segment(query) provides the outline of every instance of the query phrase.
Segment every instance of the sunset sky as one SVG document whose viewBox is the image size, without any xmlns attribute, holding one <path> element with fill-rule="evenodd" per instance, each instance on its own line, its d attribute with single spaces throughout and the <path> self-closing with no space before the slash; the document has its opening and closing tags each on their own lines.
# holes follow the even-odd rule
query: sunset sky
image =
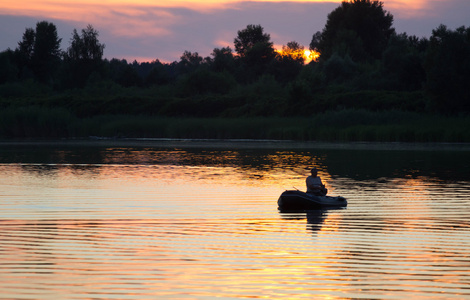
<svg viewBox="0 0 470 300">
<path fill-rule="evenodd" d="M 233 49 L 233 42 L 238 30 L 244 29 L 248 24 L 260 24 L 270 36 L 278 50 L 289 41 L 296 41 L 307 48 L 314 33 L 323 29 L 328 14 L 341 4 L 341 0 L 302 0 L 290 1 L 265 0 L 259 1 L 216 0 L 100 0 L 1 0 L 0 5 L 0 51 L 16 48 L 26 28 L 35 28 L 36 22 L 45 20 L 56 24 L 62 43 L 63 51 L 68 47 L 73 29 L 81 30 L 90 24 L 100 33 L 99 40 L 106 45 L 104 52 L 106 58 L 126 59 L 130 62 L 135 59 L 140 62 L 158 59 L 165 62 L 177 61 L 184 51 L 198 52 L 202 56 L 209 56 L 213 49 L 229 46 Z M 411 35 L 430 37 L 432 30 L 443 23 L 452 29 L 461 26 L 470 26 L 470 0 L 383 0 L 384 8 L 394 16 L 394 26 L 399 33 L 405 32 Z"/>
</svg>

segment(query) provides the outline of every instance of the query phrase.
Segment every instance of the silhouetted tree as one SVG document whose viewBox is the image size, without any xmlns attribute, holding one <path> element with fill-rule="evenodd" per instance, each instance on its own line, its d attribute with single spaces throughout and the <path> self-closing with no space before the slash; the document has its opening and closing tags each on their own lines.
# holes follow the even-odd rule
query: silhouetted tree
<svg viewBox="0 0 470 300">
<path fill-rule="evenodd" d="M 94 72 L 103 73 L 103 62 L 102 58 L 105 45 L 100 43 L 98 39 L 99 33 L 94 29 L 92 25 L 88 25 L 86 28 L 81 30 L 81 34 L 78 34 L 76 29 L 73 30 L 72 37 L 70 41 L 70 45 L 67 50 L 64 56 L 65 64 L 65 75 L 69 79 L 65 86 L 83 87 L 87 81 L 88 77 Z"/>
<path fill-rule="evenodd" d="M 98 39 L 99 32 L 94 29 L 92 25 L 88 25 L 86 28 L 81 30 L 81 35 L 79 35 L 76 29 L 73 30 L 72 37 L 70 42 L 70 46 L 67 51 L 68 58 L 72 60 L 79 61 L 101 61 L 104 51 L 105 45 L 100 43 Z"/>
<path fill-rule="evenodd" d="M 328 83 L 341 84 L 357 75 L 358 69 L 358 64 L 356 63 L 347 55 L 344 58 L 336 53 L 323 63 L 323 72 Z"/>
<path fill-rule="evenodd" d="M 314 51 L 319 51 L 319 47 L 322 35 L 323 34 L 319 31 L 318 31 L 314 34 L 313 34 L 311 42 L 309 46 L 309 50 Z"/>
<path fill-rule="evenodd" d="M 301 45 L 295 41 L 292 41 L 287 43 L 287 45 L 283 45 L 282 48 L 281 56 L 286 56 L 298 62 L 303 64 L 305 55 L 304 56 L 305 49 L 304 51 L 304 46 Z"/>
<path fill-rule="evenodd" d="M 291 81 L 295 79 L 300 72 L 304 64 L 304 47 L 295 41 L 292 41 L 282 46 L 282 51 L 277 54 L 276 58 L 271 65 L 269 69 L 270 73 L 274 74 L 276 80 L 282 83 L 286 83 Z"/>
<path fill-rule="evenodd" d="M 448 29 L 445 25 L 440 25 L 437 29 L 433 30 L 430 40 L 426 58 L 425 66 L 427 78 L 426 87 L 427 91 L 432 95 L 434 107 L 439 111 L 448 113 L 470 112 L 470 90 L 468 87 L 470 80 L 470 27 L 466 28 L 463 26 L 458 28 L 454 31 Z"/>
<path fill-rule="evenodd" d="M 33 71 L 40 82 L 49 82 L 53 80 L 53 76 L 57 69 L 60 63 L 60 58 L 61 54 L 60 45 L 62 39 L 58 38 L 57 30 L 55 25 L 45 21 L 43 21 L 36 24 L 36 34 L 32 58 L 33 66 Z"/>
<path fill-rule="evenodd" d="M 35 30 L 32 28 L 27 28 L 24 33 L 22 39 L 18 44 L 18 46 L 15 51 L 17 64 L 20 71 L 19 78 L 25 78 L 32 70 L 32 59 L 34 47 L 35 37 Z"/>
<path fill-rule="evenodd" d="M 273 46 L 273 44 L 270 40 L 270 35 L 266 33 L 261 25 L 248 25 L 245 29 L 238 31 L 237 37 L 234 40 L 235 49 L 243 63 L 245 64 L 247 69 L 251 71 L 255 77 L 259 76 L 265 72 L 267 66 L 275 56 L 275 52 Z"/>
<path fill-rule="evenodd" d="M 60 64 L 60 59 L 61 53 L 60 46 L 61 40 L 58 36 L 56 26 L 52 23 L 45 21 L 41 21 L 36 24 L 36 30 L 29 28 L 26 29 L 22 40 L 18 44 L 16 51 L 18 66 L 21 72 L 20 76 L 24 78 L 30 69 L 37 80 L 41 82 L 52 84 L 54 80 L 54 76 Z"/>
<path fill-rule="evenodd" d="M 169 83 L 174 79 L 171 70 L 170 72 L 171 67 L 170 65 L 161 63 L 158 59 L 153 62 L 149 64 L 152 66 L 151 69 L 147 75 L 146 77 L 145 75 L 144 81 L 147 86 L 168 84 Z M 141 64 L 145 64 L 147 63 L 143 63 Z"/>
<path fill-rule="evenodd" d="M 270 35 L 265 33 L 263 27 L 260 25 L 253 25 L 249 24 L 244 30 L 239 30 L 237 36 L 234 40 L 235 49 L 239 56 L 245 57 L 248 53 L 255 45 L 260 43 L 263 44 L 272 44 L 270 41 Z"/>
<path fill-rule="evenodd" d="M 11 81 L 15 81 L 17 78 L 18 74 L 18 70 L 17 66 L 15 62 L 15 54 L 12 50 L 8 49 L 8 50 L 1 52 L 0 53 L 0 84 Z"/>
<path fill-rule="evenodd" d="M 212 58 L 212 63 L 211 65 L 213 70 L 217 72 L 228 71 L 233 72 L 235 67 L 235 60 L 232 51 L 233 50 L 229 47 L 225 47 L 223 48 L 215 48 L 211 54 Z"/>
<path fill-rule="evenodd" d="M 343 1 L 340 6 L 333 11 L 328 15 L 327 22 L 321 34 L 319 42 L 316 34 L 312 40 L 311 47 L 318 47 L 322 60 L 327 60 L 335 52 L 342 56 L 348 54 L 354 61 L 362 61 L 370 59 L 380 59 L 382 54 L 388 43 L 389 38 L 396 31 L 392 28 L 393 20 L 393 16 L 383 9 L 383 3 L 376 0 L 350 0 L 348 1 Z"/>
<path fill-rule="evenodd" d="M 22 39 L 22 41 L 18 42 L 18 45 L 17 52 L 23 56 L 25 60 L 30 61 L 32 58 L 34 48 L 35 38 L 36 34 L 34 29 L 32 28 L 27 28 L 24 33 Z"/>
<path fill-rule="evenodd" d="M 398 35 L 395 34 L 390 37 L 389 43 L 383 54 L 382 61 L 383 70 L 384 70 L 382 77 L 389 79 L 388 87 L 400 90 L 415 90 L 422 89 L 425 79 L 425 74 L 423 66 L 424 53 L 419 51 L 418 46 L 419 41 L 409 37 L 405 33 Z"/>
<path fill-rule="evenodd" d="M 179 85 L 178 90 L 178 94 L 182 96 L 189 96 L 205 94 L 211 93 L 216 94 L 227 94 L 230 90 L 236 83 L 232 75 L 227 72 L 216 72 L 203 68 L 190 73 L 180 77 Z"/>
<path fill-rule="evenodd" d="M 421 38 L 419 38 L 413 35 L 414 36 L 408 36 L 409 44 L 412 47 L 417 51 L 420 53 L 425 53 L 429 45 L 429 41 L 428 39 L 423 37 Z"/>
<path fill-rule="evenodd" d="M 108 64 L 109 71 L 109 75 L 113 81 L 124 87 L 136 86 L 140 86 L 143 82 L 136 69 L 134 64 L 128 64 L 126 60 L 124 59 L 121 60 L 113 58 Z"/>
<path fill-rule="evenodd" d="M 180 58 L 180 62 L 178 63 L 178 67 L 179 73 L 183 74 L 194 71 L 195 70 L 201 65 L 203 61 L 203 57 L 202 57 L 196 52 L 193 53 L 189 51 L 184 51 L 183 55 Z"/>
</svg>

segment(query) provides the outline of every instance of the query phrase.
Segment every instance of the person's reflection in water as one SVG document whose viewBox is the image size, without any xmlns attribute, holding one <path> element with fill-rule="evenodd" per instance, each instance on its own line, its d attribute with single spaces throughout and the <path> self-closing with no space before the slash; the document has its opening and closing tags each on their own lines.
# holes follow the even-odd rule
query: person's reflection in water
<svg viewBox="0 0 470 300">
<path fill-rule="evenodd" d="M 291 220 L 300 220 L 307 219 L 307 230 L 311 231 L 314 233 L 321 230 L 324 221 L 327 217 L 327 210 L 321 209 L 314 210 L 282 210 L 280 211 L 282 219 Z"/>
<path fill-rule="evenodd" d="M 327 213 L 325 210 L 319 209 L 317 210 L 310 210 L 306 211 L 307 226 L 307 230 L 314 232 L 321 230 L 322 224 L 323 226 L 324 221 L 327 217 Z"/>
</svg>

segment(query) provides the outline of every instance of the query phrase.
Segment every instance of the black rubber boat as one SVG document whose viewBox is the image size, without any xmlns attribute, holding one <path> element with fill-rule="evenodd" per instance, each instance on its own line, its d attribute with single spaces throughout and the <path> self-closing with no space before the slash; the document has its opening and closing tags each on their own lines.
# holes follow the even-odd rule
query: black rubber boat
<svg viewBox="0 0 470 300">
<path fill-rule="evenodd" d="M 333 207 L 343 207 L 347 206 L 347 200 L 343 197 L 339 196 L 335 197 L 329 196 L 319 196 L 311 194 L 306 193 L 298 190 L 286 190 L 279 196 L 278 203 L 279 209 L 286 210 L 313 209 Z"/>
</svg>

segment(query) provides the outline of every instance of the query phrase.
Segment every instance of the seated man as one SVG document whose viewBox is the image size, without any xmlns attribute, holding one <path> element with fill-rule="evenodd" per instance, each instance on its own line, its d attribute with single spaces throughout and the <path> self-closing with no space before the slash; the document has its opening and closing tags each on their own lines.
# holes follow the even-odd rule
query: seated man
<svg viewBox="0 0 470 300">
<path fill-rule="evenodd" d="M 327 190 L 325 187 L 322 183 L 321 178 L 317 176 L 318 171 L 314 166 L 311 171 L 311 176 L 308 176 L 306 180 L 307 189 L 307 193 L 321 196 L 325 196 L 327 194 Z"/>
</svg>

